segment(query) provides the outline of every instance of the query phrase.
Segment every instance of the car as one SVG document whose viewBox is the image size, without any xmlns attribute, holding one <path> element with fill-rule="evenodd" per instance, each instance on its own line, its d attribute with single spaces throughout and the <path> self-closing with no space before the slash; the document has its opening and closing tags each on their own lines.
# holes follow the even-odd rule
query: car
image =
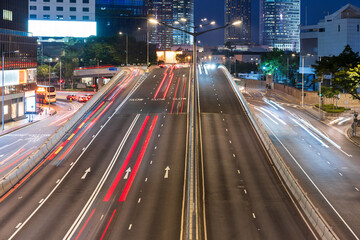
<svg viewBox="0 0 360 240">
<path fill-rule="evenodd" d="M 67 100 L 73 101 L 71 100 L 76 100 L 76 98 L 77 98 L 75 94 L 71 94 L 67 96 Z"/>
<path fill-rule="evenodd" d="M 89 99 L 85 96 L 81 96 L 78 98 L 78 102 L 87 102 L 88 100 Z"/>
<path fill-rule="evenodd" d="M 94 95 L 91 94 L 86 94 L 85 96 L 88 100 Z"/>
</svg>

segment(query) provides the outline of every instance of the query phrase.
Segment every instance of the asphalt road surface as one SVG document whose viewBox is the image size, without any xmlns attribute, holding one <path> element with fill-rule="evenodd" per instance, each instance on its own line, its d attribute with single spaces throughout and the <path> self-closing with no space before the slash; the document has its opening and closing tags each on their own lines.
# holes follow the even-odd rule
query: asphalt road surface
<svg viewBox="0 0 360 240">
<path fill-rule="evenodd" d="M 199 76 L 200 88 L 200 100 L 203 150 L 204 162 L 204 175 L 206 226 L 208 239 L 314 239 L 313 235 L 296 209 L 276 174 L 264 149 L 227 80 L 221 70 L 203 70 Z"/>
<path fill-rule="evenodd" d="M 32 177 L 21 185 L 0 204 L 0 239 L 152 239 L 179 239 L 180 232 L 183 197 L 186 131 L 187 89 L 189 69 L 155 69 L 141 85 L 137 84 L 141 75 L 135 71 L 111 92 L 68 134 Z"/>
<path fill-rule="evenodd" d="M 0 177 L 3 177 L 22 162 L 28 156 L 34 151 L 52 134 L 60 127 L 64 125 L 66 122 L 82 105 L 82 103 L 62 101 L 57 101 L 57 103 L 51 105 L 51 108 L 57 112 L 55 115 L 46 117 L 39 116 L 40 120 L 37 122 L 26 127 L 2 136 L 0 136 Z M 47 105 L 43 107 L 47 109 Z"/>
<path fill-rule="evenodd" d="M 346 118 L 336 118 L 319 122 L 317 112 L 310 114 L 298 105 L 289 103 L 273 95 L 266 95 L 260 89 L 248 89 L 243 93 L 251 104 L 253 112 L 258 116 L 273 142 L 299 182 L 322 215 L 341 239 L 360 239 L 360 233 L 360 207 L 359 203 L 360 197 L 360 178 L 359 173 L 360 165 L 359 161 L 360 149 L 346 138 L 345 132 L 349 123 Z"/>
</svg>

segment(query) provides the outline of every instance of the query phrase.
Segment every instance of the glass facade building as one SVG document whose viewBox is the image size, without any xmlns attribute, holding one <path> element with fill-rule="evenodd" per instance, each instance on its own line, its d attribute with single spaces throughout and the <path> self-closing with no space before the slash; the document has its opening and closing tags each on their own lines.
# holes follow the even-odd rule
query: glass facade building
<svg viewBox="0 0 360 240">
<path fill-rule="evenodd" d="M 225 0 L 225 23 L 230 24 L 236 21 L 241 20 L 242 24 L 238 26 L 232 26 L 225 29 L 225 43 L 230 42 L 235 45 L 238 44 L 238 45 L 245 44 L 250 44 L 251 38 L 251 0 Z"/>
<path fill-rule="evenodd" d="M 192 32 L 193 30 L 192 26 L 194 25 L 194 4 L 193 0 L 148 0 L 148 13 L 159 21 L 167 24 L 173 26 Z M 149 25 L 150 35 L 150 42 L 156 45 L 158 49 L 167 50 L 174 46 L 179 45 L 192 45 L 193 41 L 193 37 L 180 31 L 169 28 L 162 25 Z M 181 21 L 182 19 L 186 19 L 186 22 Z M 179 24 L 175 24 L 176 21 Z"/>
<path fill-rule="evenodd" d="M 122 32 L 138 38 L 137 36 L 145 36 L 144 32 L 140 32 L 138 29 L 140 28 L 145 30 L 147 22 L 146 20 L 147 14 L 147 9 L 146 0 L 96 0 L 95 11 L 96 20 L 97 24 L 97 36 L 112 36 Z"/>
<path fill-rule="evenodd" d="M 293 51 L 300 52 L 300 0 L 260 0 L 260 44 L 262 44 L 270 46 L 287 51 Z"/>
<path fill-rule="evenodd" d="M 15 1 L 11 0 L 1 0 L 0 3 L 0 84 L 0 95 L 2 95 L 2 91 L 4 91 L 4 109 L 0 108 L 0 116 L 2 111 L 4 111 L 4 120 L 7 121 L 24 117 L 25 111 L 25 92 L 36 88 L 37 47 L 37 38 L 33 37 L 27 32 L 28 4 L 28 0 L 19 0 Z M 4 74 L 4 87 L 2 84 L 3 72 Z M 4 62 L 2 62 L 2 56 L 4 56 Z M 2 100 L 0 97 L 0 106 Z M 4 64 L 4 69 L 1 68 Z"/>
</svg>

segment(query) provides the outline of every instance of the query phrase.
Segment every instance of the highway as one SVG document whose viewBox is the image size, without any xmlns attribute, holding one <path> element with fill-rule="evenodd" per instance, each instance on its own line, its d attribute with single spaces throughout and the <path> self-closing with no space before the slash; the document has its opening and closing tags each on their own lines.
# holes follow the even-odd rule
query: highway
<svg viewBox="0 0 360 240">
<path fill-rule="evenodd" d="M 360 165 L 359 161 L 360 149 L 352 143 L 345 137 L 346 123 L 346 118 L 339 120 L 331 120 L 318 121 L 318 114 L 313 115 L 297 106 L 273 94 L 265 94 L 263 90 L 247 88 L 244 95 L 251 104 L 253 111 L 258 117 L 267 131 L 271 139 L 301 185 L 329 224 L 341 239 L 360 239 L 360 219 L 357 215 L 360 211 L 359 201 L 360 197 L 360 180 L 359 173 Z"/>
<path fill-rule="evenodd" d="M 204 69 L 199 76 L 200 94 L 201 123 L 204 172 L 205 210 L 207 235 L 208 239 L 314 239 L 314 235 L 307 226 L 286 192 L 274 170 L 270 160 L 227 80 L 221 70 Z"/>
<path fill-rule="evenodd" d="M 57 103 L 51 105 L 51 109 L 56 111 L 56 115 L 45 117 L 32 125 L 7 134 L 0 137 L 0 177 L 3 177 L 13 169 L 35 150 L 52 134 L 60 127 L 64 125 L 66 122 L 82 105 L 81 103 L 75 102 L 57 101 Z M 43 105 L 46 110 L 48 110 L 48 105 Z"/>
<path fill-rule="evenodd" d="M 155 69 L 142 84 L 137 84 L 140 77 L 139 71 L 133 71 L 131 75 L 121 80 L 121 84 L 115 88 L 70 132 L 48 157 L 35 174 L 4 199 L 0 205 L 0 239 L 120 239 L 178 239 L 181 231 L 181 219 L 183 200 L 186 131 L 187 95 L 189 69 L 171 69 Z"/>
</svg>

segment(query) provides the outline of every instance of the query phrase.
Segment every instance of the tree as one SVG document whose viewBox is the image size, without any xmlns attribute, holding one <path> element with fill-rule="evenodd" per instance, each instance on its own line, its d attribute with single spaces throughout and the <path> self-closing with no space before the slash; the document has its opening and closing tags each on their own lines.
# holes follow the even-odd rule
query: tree
<svg viewBox="0 0 360 240">
<path fill-rule="evenodd" d="M 49 65 L 44 64 L 42 65 L 38 65 L 37 72 L 37 76 L 38 80 L 42 80 L 43 81 L 48 79 L 49 75 Z M 50 71 L 52 71 L 51 65 L 50 67 Z"/>
<path fill-rule="evenodd" d="M 353 68 L 348 69 L 347 71 L 343 70 L 342 70 L 337 74 L 335 75 L 339 76 L 343 76 L 341 77 L 337 77 L 336 76 L 335 81 L 341 88 L 345 92 L 352 95 L 354 98 L 360 100 L 359 90 L 360 86 L 360 64 L 359 64 Z"/>
<path fill-rule="evenodd" d="M 190 55 L 186 54 L 187 53 L 183 53 L 181 54 L 177 54 L 176 56 L 176 60 L 180 63 L 184 63 L 189 60 L 190 60 Z"/>
</svg>

